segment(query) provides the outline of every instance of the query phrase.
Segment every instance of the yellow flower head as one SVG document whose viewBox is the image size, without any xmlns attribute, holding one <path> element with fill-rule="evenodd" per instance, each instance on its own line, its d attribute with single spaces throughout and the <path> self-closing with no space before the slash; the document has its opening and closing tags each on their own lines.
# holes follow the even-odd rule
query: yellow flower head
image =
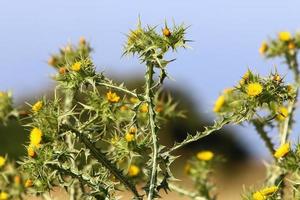
<svg viewBox="0 0 300 200">
<path fill-rule="evenodd" d="M 254 97 L 259 95 L 259 93 L 260 95 L 263 89 L 262 85 L 259 83 L 251 83 L 247 85 L 246 91 L 248 95 L 249 96 L 250 96 Z"/>
<path fill-rule="evenodd" d="M 254 193 L 252 197 L 253 197 L 253 200 L 266 200 L 268 196 L 272 195 L 278 191 L 278 187 L 276 186 L 270 186 L 272 187 L 267 187 L 261 190 Z"/>
<path fill-rule="evenodd" d="M 57 59 L 54 57 L 50 57 L 48 61 L 48 65 L 53 66 L 55 66 L 57 62 Z"/>
<path fill-rule="evenodd" d="M 171 36 L 171 32 L 166 26 L 163 30 L 163 35 L 167 37 L 170 37 Z"/>
<path fill-rule="evenodd" d="M 85 45 L 86 44 L 86 40 L 85 37 L 81 36 L 79 39 L 79 44 L 81 45 Z"/>
<path fill-rule="evenodd" d="M 129 45 L 133 45 L 131 44 L 137 43 L 135 42 L 141 38 L 143 34 L 143 30 L 140 28 L 137 29 L 132 31 L 131 31 L 128 37 L 128 38 L 127 44 Z"/>
<path fill-rule="evenodd" d="M 7 200 L 9 196 L 8 193 L 7 193 L 3 191 L 0 193 L 0 200 Z"/>
<path fill-rule="evenodd" d="M 33 181 L 29 179 L 28 178 L 25 182 L 24 186 L 27 188 L 34 186 L 33 185 Z"/>
<path fill-rule="evenodd" d="M 27 153 L 29 157 L 34 158 L 36 156 L 35 147 L 31 144 L 30 144 L 27 149 Z"/>
<path fill-rule="evenodd" d="M 42 107 L 43 106 L 43 102 L 41 101 L 37 101 L 32 107 L 32 111 L 34 112 L 38 112 Z"/>
<path fill-rule="evenodd" d="M 293 42 L 289 42 L 288 47 L 289 50 L 294 50 L 296 47 L 295 43 Z"/>
<path fill-rule="evenodd" d="M 128 131 L 125 135 L 125 139 L 127 142 L 131 142 L 135 140 L 135 134 L 133 134 L 129 132 Z"/>
<path fill-rule="evenodd" d="M 60 67 L 59 70 L 59 74 L 61 74 L 62 75 L 67 73 L 68 71 L 66 67 Z"/>
<path fill-rule="evenodd" d="M 284 31 L 285 32 L 280 32 L 278 35 L 279 40 L 284 41 L 284 42 L 288 41 L 292 39 L 292 36 L 290 32 Z"/>
<path fill-rule="evenodd" d="M 137 176 L 140 172 L 140 168 L 137 166 L 132 164 L 132 166 L 131 164 L 128 170 L 128 175 L 132 177 L 133 177 Z"/>
<path fill-rule="evenodd" d="M 6 161 L 5 157 L 1 156 L 0 157 L 0 167 L 3 167 L 5 165 Z"/>
<path fill-rule="evenodd" d="M 135 104 L 139 102 L 139 99 L 135 97 L 131 97 L 130 100 L 131 103 Z"/>
<path fill-rule="evenodd" d="M 107 96 L 107 100 L 113 103 L 117 103 L 120 99 L 120 98 L 116 93 L 112 93 L 110 90 L 106 95 Z"/>
<path fill-rule="evenodd" d="M 260 47 L 259 49 L 259 53 L 262 55 L 264 55 L 268 49 L 268 44 L 265 42 L 263 42 Z"/>
<path fill-rule="evenodd" d="M 214 157 L 214 153 L 210 151 L 201 151 L 199 152 L 198 152 L 196 156 L 197 158 L 197 159 L 205 161 L 209 161 L 210 160 Z"/>
<path fill-rule="evenodd" d="M 278 119 L 276 120 L 282 121 L 286 119 L 288 115 L 288 109 L 287 108 L 282 106 L 283 107 L 281 107 L 278 109 L 278 113 L 276 117 Z"/>
<path fill-rule="evenodd" d="M 122 111 L 125 111 L 129 109 L 128 106 L 124 105 L 120 107 L 121 112 Z"/>
<path fill-rule="evenodd" d="M 147 113 L 148 111 L 148 105 L 149 104 L 145 103 L 141 105 L 140 110 L 142 113 Z"/>
<path fill-rule="evenodd" d="M 17 186 L 18 185 L 21 183 L 21 177 L 18 175 L 17 174 L 14 178 L 14 182 Z"/>
<path fill-rule="evenodd" d="M 219 113 L 221 109 L 225 102 L 225 97 L 226 96 L 223 95 L 219 96 L 214 105 L 214 107 L 213 111 L 217 113 L 218 111 Z"/>
<path fill-rule="evenodd" d="M 30 144 L 31 144 L 36 147 L 38 147 L 40 144 L 42 140 L 42 135 L 43 135 L 41 130 L 40 129 L 35 127 L 35 128 L 32 129 L 30 133 Z"/>
<path fill-rule="evenodd" d="M 76 62 L 71 66 L 71 70 L 74 71 L 78 72 L 81 68 L 81 64 L 82 66 L 81 62 Z"/>
<path fill-rule="evenodd" d="M 278 159 L 284 157 L 288 152 L 289 154 L 290 148 L 290 143 L 286 143 L 282 145 L 275 151 L 274 156 L 274 157 Z"/>
</svg>

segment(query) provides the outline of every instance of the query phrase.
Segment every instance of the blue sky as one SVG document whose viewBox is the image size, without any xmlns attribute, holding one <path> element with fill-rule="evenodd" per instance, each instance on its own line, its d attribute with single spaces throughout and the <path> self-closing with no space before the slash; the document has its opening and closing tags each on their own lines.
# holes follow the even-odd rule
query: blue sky
<svg viewBox="0 0 300 200">
<path fill-rule="evenodd" d="M 169 66 L 169 73 L 177 81 L 168 81 L 169 85 L 178 86 L 192 94 L 195 102 L 199 102 L 199 111 L 213 119 L 211 108 L 220 91 L 224 88 L 234 85 L 248 68 L 266 75 L 275 66 L 290 79 L 287 69 L 279 60 L 264 60 L 258 53 L 258 49 L 262 40 L 275 36 L 278 31 L 289 30 L 293 32 L 300 28 L 300 1 L 296 0 L 275 1 L 267 0 L 256 0 L 248 1 L 228 0 L 218 1 L 214 0 L 206 1 L 193 0 L 185 1 L 181 0 L 149 1 L 134 0 L 122 1 L 111 0 L 107 1 L 93 0 L 64 0 L 38 1 L 30 0 L 24 1 L 10 0 L 0 2 L 0 90 L 13 90 L 17 99 L 34 93 L 53 84 L 49 77 L 55 71 L 45 63 L 50 54 L 68 42 L 76 42 L 80 36 L 85 36 L 91 43 L 95 51 L 93 55 L 99 70 L 115 75 L 122 76 L 132 75 L 132 73 L 142 75 L 144 69 L 135 58 L 121 58 L 123 44 L 125 40 L 124 34 L 131 28 L 135 27 L 139 14 L 144 24 L 163 25 L 164 20 L 191 25 L 188 31 L 188 38 L 194 40 L 190 45 L 192 49 L 181 51 L 176 56 L 177 60 Z M 244 144 L 250 147 L 253 154 L 261 156 L 268 156 L 267 152 L 252 129 L 247 128 L 238 128 L 239 136 Z"/>
</svg>

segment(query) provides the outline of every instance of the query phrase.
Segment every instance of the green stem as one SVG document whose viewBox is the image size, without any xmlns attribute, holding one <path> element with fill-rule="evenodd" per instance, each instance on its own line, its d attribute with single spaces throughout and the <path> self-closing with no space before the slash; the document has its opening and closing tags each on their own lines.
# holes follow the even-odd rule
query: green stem
<svg viewBox="0 0 300 200">
<path fill-rule="evenodd" d="M 189 191 L 185 189 L 171 183 L 168 184 L 170 185 L 168 185 L 171 190 L 175 191 L 180 194 L 184 196 L 190 197 L 191 199 L 198 200 L 207 200 L 207 198 L 198 196 L 197 193 Z"/>
<path fill-rule="evenodd" d="M 231 122 L 233 122 L 232 120 L 228 118 L 229 119 L 222 119 L 218 121 L 215 121 L 214 125 L 206 127 L 205 126 L 205 130 L 201 132 L 197 132 L 195 136 L 188 135 L 188 137 L 180 143 L 174 145 L 169 151 L 169 153 L 170 153 L 179 149 L 190 143 L 197 141 L 202 138 L 205 137 L 214 132 L 221 129 L 222 127 Z"/>
<path fill-rule="evenodd" d="M 65 89 L 64 92 L 65 92 L 64 107 L 64 113 L 65 113 L 69 112 L 72 108 L 73 104 L 73 101 L 75 93 L 73 89 Z M 72 136 L 70 135 L 66 135 L 66 142 L 70 151 L 73 151 L 74 149 L 74 144 L 72 140 Z M 75 200 L 76 192 L 74 183 L 70 185 L 69 190 L 70 200 Z M 62 122 L 62 123 L 70 125 L 69 115 L 66 115 Z M 71 159 L 71 163 L 72 167 L 76 167 L 76 164 L 74 159 Z"/>
<path fill-rule="evenodd" d="M 138 96 L 136 93 L 129 90 L 123 87 L 114 85 L 110 83 L 100 82 L 95 83 L 100 86 L 103 86 L 114 89 L 121 91 L 135 97 L 139 97 Z"/>
<path fill-rule="evenodd" d="M 154 67 L 152 64 L 148 63 L 147 65 L 146 80 L 145 99 L 148 105 L 149 121 L 151 133 L 153 147 L 152 150 L 152 169 L 150 179 L 149 191 L 147 200 L 151 200 L 154 199 L 157 182 L 157 173 L 158 161 L 157 163 L 158 155 L 158 142 L 157 137 L 158 127 L 156 124 L 156 117 L 154 109 L 154 101 L 153 103 L 154 96 L 153 89 L 152 91 L 153 81 Z"/>
</svg>

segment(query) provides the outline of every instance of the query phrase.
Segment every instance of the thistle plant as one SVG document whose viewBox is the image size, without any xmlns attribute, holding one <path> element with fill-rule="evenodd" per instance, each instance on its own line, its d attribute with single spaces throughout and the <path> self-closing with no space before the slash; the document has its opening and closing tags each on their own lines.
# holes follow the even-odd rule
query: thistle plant
<svg viewBox="0 0 300 200">
<path fill-rule="evenodd" d="M 0 121 L 5 124 L 11 119 L 19 119 L 29 132 L 28 141 L 25 145 L 28 154 L 16 163 L 9 162 L 7 156 L 0 156 L 0 200 L 11 199 L 22 199 L 28 195 L 35 195 L 47 199 L 52 199 L 50 191 L 57 187 L 63 188 L 67 191 L 69 200 L 84 199 L 113 200 L 121 198 L 123 190 L 131 193 L 131 199 L 140 200 L 144 199 L 151 200 L 160 198 L 160 192 L 171 190 L 195 200 L 217 200 L 217 188 L 212 179 L 215 165 L 222 162 L 223 158 L 208 149 L 197 153 L 187 163 L 185 170 L 194 183 L 194 190 L 188 190 L 178 185 L 170 167 L 177 156 L 176 151 L 190 143 L 201 139 L 228 124 L 241 124 L 248 122 L 254 126 L 275 160 L 268 165 L 268 174 L 262 188 L 245 192 L 244 198 L 257 200 L 272 199 L 283 199 L 290 194 L 294 200 L 300 197 L 299 188 L 299 144 L 292 150 L 292 144 L 288 141 L 294 122 L 294 112 L 297 101 L 299 81 L 299 73 L 297 61 L 297 52 L 300 47 L 300 36 L 293 37 L 288 33 L 281 33 L 279 38 L 263 44 L 259 52 L 268 57 L 283 57 L 289 68 L 295 75 L 295 84 L 285 84 L 283 77 L 275 71 L 265 78 L 248 70 L 234 87 L 225 89 L 217 100 L 213 109 L 217 116 L 215 122 L 200 132 L 190 134 L 181 142 L 168 147 L 161 144 L 158 136 L 166 121 L 176 117 L 184 117 L 183 112 L 177 109 L 177 104 L 170 95 L 165 95 L 162 87 L 168 75 L 166 67 L 176 59 L 167 59 L 166 54 L 170 55 L 181 48 L 187 48 L 188 41 L 185 36 L 187 27 L 183 25 L 145 27 L 139 22 L 136 29 L 130 31 L 124 46 L 124 56 L 136 56 L 145 67 L 145 82 L 142 90 L 130 90 L 125 85 L 114 82 L 102 72 L 98 73 L 91 57 L 92 49 L 85 39 L 81 37 L 77 45 L 69 44 L 51 56 L 48 62 L 57 72 L 52 78 L 57 82 L 51 99 L 45 97 L 37 100 L 26 112 L 13 108 L 12 95 L 8 92 L 0 92 Z M 280 139 L 277 150 L 266 130 L 268 128 L 278 128 Z M 293 193 L 283 193 L 289 188 Z"/>
</svg>

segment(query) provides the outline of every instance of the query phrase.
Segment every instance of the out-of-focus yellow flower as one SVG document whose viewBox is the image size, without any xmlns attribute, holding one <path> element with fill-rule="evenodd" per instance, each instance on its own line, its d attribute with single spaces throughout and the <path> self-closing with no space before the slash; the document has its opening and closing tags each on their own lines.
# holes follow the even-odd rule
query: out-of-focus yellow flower
<svg viewBox="0 0 300 200">
<path fill-rule="evenodd" d="M 257 96 L 262 93 L 263 89 L 262 85 L 259 83 L 251 83 L 249 84 L 248 84 L 246 89 L 248 96 L 252 96 L 253 97 Z"/>
<path fill-rule="evenodd" d="M 134 104 L 139 102 L 139 99 L 135 97 L 131 97 L 130 100 L 130 102 Z"/>
<path fill-rule="evenodd" d="M 29 179 L 28 178 L 25 182 L 24 186 L 27 188 L 34 186 L 33 185 L 33 181 Z"/>
<path fill-rule="evenodd" d="M 276 186 L 270 186 L 272 187 L 267 187 L 254 193 L 252 197 L 253 197 L 253 200 L 267 200 L 267 197 L 271 195 L 272 195 L 278 191 L 278 187 Z"/>
<path fill-rule="evenodd" d="M 122 111 L 125 111 L 129 109 L 128 106 L 124 105 L 120 107 L 121 112 Z"/>
<path fill-rule="evenodd" d="M 66 67 L 60 67 L 59 70 L 59 74 L 63 74 L 62 75 L 67 73 L 67 71 L 68 71 Z"/>
<path fill-rule="evenodd" d="M 71 70 L 74 71 L 78 72 L 81 68 L 81 64 L 82 66 L 81 62 L 76 62 L 71 66 Z"/>
<path fill-rule="evenodd" d="M 1 156 L 0 157 L 0 167 L 3 167 L 5 165 L 6 161 L 5 157 Z"/>
<path fill-rule="evenodd" d="M 35 148 L 31 143 L 27 148 L 27 153 L 29 157 L 34 158 L 36 155 Z"/>
<path fill-rule="evenodd" d="M 293 42 L 289 42 L 288 47 L 289 50 L 294 50 L 296 48 L 296 44 Z"/>
<path fill-rule="evenodd" d="M 85 37 L 81 36 L 79 39 L 79 44 L 81 45 L 85 45 L 86 44 L 86 40 Z"/>
<path fill-rule="evenodd" d="M 245 82 L 249 79 L 250 73 L 249 69 L 243 76 L 241 80 L 240 79 L 239 83 L 241 86 L 245 84 Z"/>
<path fill-rule="evenodd" d="M 281 31 L 278 35 L 279 40 L 286 42 L 287 41 L 291 40 L 292 36 L 290 32 L 284 31 L 282 33 Z"/>
<path fill-rule="evenodd" d="M 17 186 L 18 185 L 21 183 L 21 177 L 18 175 L 17 174 L 14 178 L 14 182 Z"/>
<path fill-rule="evenodd" d="M 127 142 L 131 142 L 135 140 L 135 134 L 133 134 L 129 132 L 128 131 L 125 135 L 125 139 Z"/>
<path fill-rule="evenodd" d="M 133 164 L 131 165 L 130 166 L 128 170 L 128 175 L 132 177 L 133 177 L 137 176 L 140 172 L 140 168 L 137 166 Z"/>
<path fill-rule="evenodd" d="M 148 111 L 148 104 L 147 103 L 143 103 L 140 108 L 140 111 L 143 113 L 147 113 Z"/>
<path fill-rule="evenodd" d="M 57 65 L 56 64 L 57 60 L 56 58 L 52 56 L 53 57 L 50 57 L 48 61 L 48 65 L 53 66 Z"/>
<path fill-rule="evenodd" d="M 120 99 L 120 98 L 117 94 L 110 91 L 105 95 L 107 96 L 107 100 L 113 103 L 117 103 Z"/>
<path fill-rule="evenodd" d="M 275 151 L 274 156 L 274 157 L 278 159 L 284 157 L 288 152 L 289 154 L 290 148 L 290 143 L 286 143 L 282 145 Z"/>
<path fill-rule="evenodd" d="M 7 200 L 9 196 L 8 193 L 7 193 L 3 191 L 0 193 L 0 200 Z"/>
<path fill-rule="evenodd" d="M 210 151 L 202 151 L 198 152 L 196 156 L 198 158 L 196 159 L 207 161 L 211 160 L 214 156 L 214 153 Z"/>
<path fill-rule="evenodd" d="M 41 101 L 37 101 L 32 107 L 32 111 L 34 112 L 38 112 L 42 107 L 43 106 L 43 102 Z"/>
<path fill-rule="evenodd" d="M 288 115 L 288 109 L 286 107 L 282 106 L 280 108 L 279 106 L 277 117 L 276 115 L 277 120 L 282 121 L 286 119 Z"/>
<path fill-rule="evenodd" d="M 219 96 L 214 105 L 214 107 L 213 111 L 217 113 L 218 111 L 219 113 L 221 109 L 225 102 L 225 97 L 226 96 L 223 95 Z"/>
<path fill-rule="evenodd" d="M 140 28 L 137 29 L 132 31 L 131 31 L 128 37 L 127 45 L 130 45 L 128 46 L 135 44 L 137 40 L 138 41 L 140 39 L 143 34 L 143 30 Z"/>
<path fill-rule="evenodd" d="M 167 37 L 170 37 L 171 36 L 171 32 L 166 26 L 163 30 L 163 35 Z"/>
<path fill-rule="evenodd" d="M 190 172 L 191 166 L 188 162 L 184 167 L 184 170 L 185 174 L 189 174 Z"/>
<path fill-rule="evenodd" d="M 263 55 L 267 52 L 268 48 L 268 44 L 266 42 L 262 42 L 262 43 L 259 49 L 259 53 L 262 55 Z"/>
<path fill-rule="evenodd" d="M 35 127 L 35 128 L 32 129 L 30 133 L 30 144 L 31 144 L 36 147 L 40 147 L 39 146 L 42 140 L 42 135 L 43 135 L 41 130 L 40 129 Z"/>
</svg>

